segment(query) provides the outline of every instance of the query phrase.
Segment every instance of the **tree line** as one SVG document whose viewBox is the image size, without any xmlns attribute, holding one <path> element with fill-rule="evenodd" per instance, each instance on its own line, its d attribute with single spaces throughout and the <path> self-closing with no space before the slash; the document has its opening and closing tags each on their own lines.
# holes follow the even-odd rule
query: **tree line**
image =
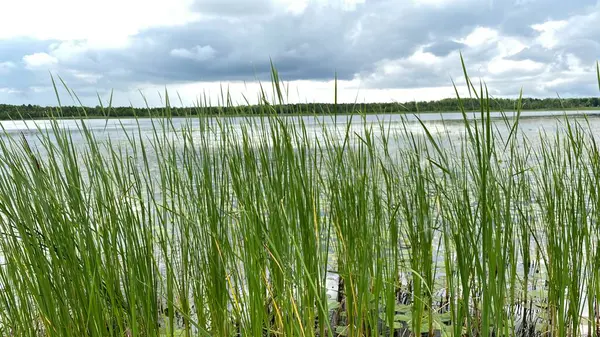
<svg viewBox="0 0 600 337">
<path fill-rule="evenodd" d="M 144 117 L 169 115 L 175 117 L 197 115 L 243 115 L 280 114 L 346 114 L 359 112 L 369 114 L 380 113 L 452 112 L 460 111 L 461 104 L 467 111 L 479 111 L 481 102 L 475 98 L 461 99 L 449 98 L 440 100 L 398 103 L 362 103 L 352 104 L 310 103 L 275 105 L 263 104 L 257 105 L 218 107 L 172 107 L 148 108 L 126 107 L 100 107 L 63 106 L 59 108 L 27 104 L 19 105 L 0 104 L 0 119 L 4 120 L 13 119 L 30 119 L 45 118 L 50 115 L 63 118 L 87 116 L 92 117 Z M 520 105 L 522 110 L 555 110 L 600 109 L 600 99 L 596 97 L 582 98 L 522 98 Z M 494 110 L 510 112 L 517 109 L 518 103 L 516 99 L 501 98 L 493 99 L 490 105 Z"/>
</svg>

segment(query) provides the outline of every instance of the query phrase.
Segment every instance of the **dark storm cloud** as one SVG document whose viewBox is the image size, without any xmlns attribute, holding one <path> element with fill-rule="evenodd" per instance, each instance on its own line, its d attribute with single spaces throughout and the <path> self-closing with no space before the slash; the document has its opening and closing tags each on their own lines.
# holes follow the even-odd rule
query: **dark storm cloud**
<svg viewBox="0 0 600 337">
<path fill-rule="evenodd" d="M 224 18 L 212 18 L 184 26 L 147 30 L 134 37 L 132 45 L 125 51 L 121 50 L 87 53 L 68 65 L 84 71 L 97 72 L 109 67 L 127 68 L 138 81 L 184 82 L 188 81 L 267 80 L 269 76 L 270 58 L 274 62 L 283 79 L 290 80 L 316 80 L 331 79 L 336 72 L 339 79 L 351 79 L 357 73 L 373 70 L 374 64 L 381 59 L 406 57 L 415 52 L 420 45 L 461 34 L 461 25 L 447 9 L 435 8 L 427 11 L 409 6 L 400 6 L 394 1 L 373 1 L 359 6 L 357 11 L 346 11 L 310 6 L 301 15 L 283 14 L 262 18 L 239 16 L 235 24 Z M 172 57 L 172 50 L 192 50 L 197 47 L 208 47 L 214 49 L 214 58 L 200 62 L 191 58 Z M 213 8 L 217 4 L 204 2 L 201 7 L 222 11 L 230 11 L 228 6 Z M 432 24 L 431 17 L 436 17 Z"/>
</svg>

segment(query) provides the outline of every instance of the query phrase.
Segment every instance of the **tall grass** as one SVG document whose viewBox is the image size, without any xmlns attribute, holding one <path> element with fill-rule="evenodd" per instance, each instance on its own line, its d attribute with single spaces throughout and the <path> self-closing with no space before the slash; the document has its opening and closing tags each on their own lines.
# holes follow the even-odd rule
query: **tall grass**
<svg viewBox="0 0 600 337">
<path fill-rule="evenodd" d="M 93 127 L 95 122 L 81 117 L 75 130 L 62 127 L 59 108 L 50 115 L 49 127 L 18 133 L 4 129 L 0 150 L 0 335 L 22 336 L 394 336 L 437 335 L 470 336 L 597 335 L 599 330 L 600 258 L 599 194 L 600 158 L 592 119 L 566 117 L 550 122 L 559 125 L 557 132 L 526 135 L 520 128 L 520 103 L 513 114 L 492 119 L 493 101 L 484 85 L 473 85 L 464 67 L 469 92 L 482 104 L 476 117 L 463 112 L 462 124 L 443 124 L 440 130 L 428 122 L 402 117 L 396 123 L 357 112 L 350 116 L 319 116 L 314 112 L 296 111 L 301 117 L 277 116 L 277 109 L 285 100 L 285 90 L 273 67 L 273 102 L 263 93 L 260 117 L 205 116 L 202 103 L 195 108 L 195 115 L 180 119 L 170 118 L 168 94 L 164 114 L 150 119 L 136 119 L 135 129 L 120 123 L 119 140 L 109 137 L 117 132 Z M 443 132 L 452 128 L 458 135 Z"/>
</svg>

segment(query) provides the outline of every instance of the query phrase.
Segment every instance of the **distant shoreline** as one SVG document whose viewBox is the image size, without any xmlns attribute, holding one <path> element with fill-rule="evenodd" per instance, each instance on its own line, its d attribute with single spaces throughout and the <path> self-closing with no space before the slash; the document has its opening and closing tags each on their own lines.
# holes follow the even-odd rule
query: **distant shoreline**
<svg viewBox="0 0 600 337">
<path fill-rule="evenodd" d="M 492 98 L 481 100 L 475 97 L 463 98 L 456 97 L 430 101 L 351 103 L 284 103 L 280 104 L 264 101 L 258 104 L 249 104 L 222 106 L 210 106 L 201 102 L 187 106 L 160 106 L 152 107 L 114 106 L 108 107 L 99 105 L 91 106 L 64 105 L 60 107 L 53 106 L 0 104 L 0 120 L 13 120 L 24 119 L 29 120 L 48 119 L 50 114 L 55 115 L 60 114 L 59 119 L 72 119 L 141 118 L 156 117 L 226 116 L 237 117 L 260 116 L 326 116 L 335 115 L 339 116 L 361 114 L 368 115 L 457 113 L 464 109 L 469 113 L 479 112 L 482 106 L 495 112 L 513 113 L 519 106 L 521 111 L 533 112 L 538 111 L 600 111 L 600 97 L 559 98 L 543 98 L 523 97 L 519 99 L 511 98 Z"/>
<path fill-rule="evenodd" d="M 335 116 L 335 113 L 329 112 L 327 113 L 278 113 L 261 114 L 239 113 L 226 113 L 220 114 L 216 113 L 203 115 L 199 114 L 177 115 L 172 115 L 173 118 L 195 118 L 200 116 L 221 117 L 235 117 L 288 116 L 292 117 L 301 116 Z M 75 115 L 62 117 L 54 116 L 53 118 L 57 120 L 78 120 L 85 119 L 89 120 L 106 119 L 130 119 L 134 118 L 141 119 L 161 118 L 167 116 L 159 114 L 137 116 L 133 114 L 127 115 L 113 115 L 105 116 L 97 114 L 91 114 L 86 116 L 79 116 Z M 349 112 L 344 111 L 337 113 L 338 116 L 361 115 L 395 115 L 399 114 L 404 115 L 462 113 L 458 110 L 450 111 L 405 111 L 399 110 L 397 111 L 385 111 L 379 112 L 375 111 L 363 112 L 359 111 Z M 600 113 L 600 107 L 581 107 L 579 108 L 569 108 L 553 109 L 549 108 L 543 109 L 521 109 L 521 112 L 534 112 L 555 111 L 574 112 L 578 111 L 585 112 L 596 112 Z M 31 117 L 23 116 L 27 118 L 4 118 L 0 117 L 0 121 L 25 121 L 48 120 L 48 116 Z M 495 113 L 502 112 L 509 114 L 515 113 L 515 110 L 508 111 L 506 110 L 490 110 Z M 464 111 L 469 114 L 482 112 L 480 110 L 474 110 L 470 109 Z"/>
</svg>

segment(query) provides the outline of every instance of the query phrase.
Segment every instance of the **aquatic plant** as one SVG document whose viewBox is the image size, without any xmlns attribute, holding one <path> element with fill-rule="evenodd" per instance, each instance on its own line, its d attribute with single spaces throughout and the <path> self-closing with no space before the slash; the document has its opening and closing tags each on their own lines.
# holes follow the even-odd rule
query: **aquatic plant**
<svg viewBox="0 0 600 337">
<path fill-rule="evenodd" d="M 462 64 L 470 96 L 479 101 L 480 112 L 471 116 L 456 90 L 463 116 L 459 135 L 449 134 L 420 119 L 390 122 L 384 114 L 374 120 L 358 110 L 352 115 L 319 115 L 299 110 L 294 117 L 276 114 L 285 101 L 283 85 L 273 67 L 273 101 L 264 94 L 260 117 L 206 116 L 200 103 L 193 117 L 173 118 L 167 92 L 164 112 L 149 119 L 135 119 L 134 129 L 121 122 L 121 139 L 106 138 L 104 129 L 91 129 L 83 107 L 75 129 L 62 127 L 60 106 L 49 113 L 48 122 L 25 134 L 4 129 L 0 146 L 0 330 L 3 336 L 362 336 L 467 335 L 471 336 L 590 335 L 600 330 L 598 299 L 600 292 L 600 196 L 600 154 L 589 118 L 565 116 L 556 120 L 559 129 L 530 138 L 519 128 L 521 105 L 499 118 L 492 118 L 494 104 L 485 84 L 473 84 Z M 102 112 L 110 115 L 110 103 Z"/>
</svg>

